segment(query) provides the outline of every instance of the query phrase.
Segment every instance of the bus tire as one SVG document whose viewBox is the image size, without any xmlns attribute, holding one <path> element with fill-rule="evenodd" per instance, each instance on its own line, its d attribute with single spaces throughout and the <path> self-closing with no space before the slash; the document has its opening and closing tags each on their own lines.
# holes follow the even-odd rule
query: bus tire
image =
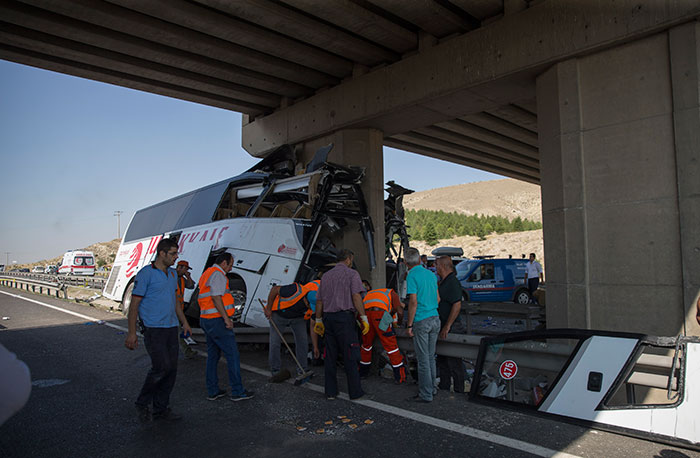
<svg viewBox="0 0 700 458">
<path fill-rule="evenodd" d="M 128 317 L 129 308 L 131 303 L 132 295 L 133 290 L 136 283 L 132 280 L 127 286 L 124 292 L 122 299 L 122 305 L 121 307 L 123 315 Z"/>
<path fill-rule="evenodd" d="M 245 282 L 242 278 L 238 277 L 229 277 L 229 289 L 231 293 L 234 298 L 234 306 L 238 306 L 237 305 L 242 303 L 244 308 L 247 301 L 247 292 Z M 243 311 L 241 307 L 233 317 L 236 320 L 240 319 L 240 317 Z"/>
</svg>

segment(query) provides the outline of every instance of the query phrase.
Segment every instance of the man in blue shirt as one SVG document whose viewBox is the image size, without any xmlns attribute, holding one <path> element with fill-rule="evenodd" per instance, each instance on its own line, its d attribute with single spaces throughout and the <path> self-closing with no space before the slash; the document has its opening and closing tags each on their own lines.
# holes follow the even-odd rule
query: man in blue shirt
<svg viewBox="0 0 700 458">
<path fill-rule="evenodd" d="M 156 259 L 153 263 L 143 268 L 137 273 L 128 315 L 128 334 L 124 345 L 131 350 L 137 349 L 138 341 L 136 331 L 137 317 L 140 321 L 146 349 L 151 359 L 152 366 L 148 373 L 136 403 L 140 421 L 145 423 L 151 420 L 177 421 L 182 417 L 169 409 L 169 399 L 176 380 L 178 352 L 178 319 L 181 324 L 185 335 L 191 334 L 191 330 L 182 310 L 176 303 L 177 273 L 172 267 L 178 256 L 178 245 L 174 239 L 164 239 L 158 242 Z M 153 404 L 152 418 L 150 408 Z"/>
<path fill-rule="evenodd" d="M 440 331 L 440 324 L 438 310 L 439 297 L 437 280 L 435 274 L 421 265 L 419 250 L 410 247 L 406 252 L 405 260 L 409 271 L 407 276 L 408 314 L 407 324 L 408 334 L 413 339 L 417 362 L 419 393 L 411 399 L 418 402 L 431 402 L 436 391 L 436 371 L 435 354 L 437 338 Z"/>
</svg>

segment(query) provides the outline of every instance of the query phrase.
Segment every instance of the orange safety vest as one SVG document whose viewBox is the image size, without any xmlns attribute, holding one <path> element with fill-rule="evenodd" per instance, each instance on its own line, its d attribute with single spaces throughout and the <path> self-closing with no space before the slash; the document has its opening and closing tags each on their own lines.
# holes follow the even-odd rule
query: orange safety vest
<svg viewBox="0 0 700 458">
<path fill-rule="evenodd" d="M 313 291 L 318 292 L 318 291 L 320 287 L 320 280 L 317 279 L 310 282 L 306 284 L 301 287 L 306 291 L 307 295 L 308 293 Z M 303 319 L 308 320 L 312 318 L 313 312 L 310 307 L 306 312 Z"/>
<path fill-rule="evenodd" d="M 391 314 L 391 289 L 375 289 L 367 292 L 363 301 L 365 309 L 377 308 L 385 311 Z"/>
<path fill-rule="evenodd" d="M 298 283 L 295 282 L 296 291 L 292 296 L 286 297 L 282 297 L 278 294 L 273 303 L 271 310 L 274 311 L 283 311 L 289 309 L 293 307 L 298 303 L 305 297 L 307 290 Z M 306 305 L 302 303 L 304 309 L 306 309 Z"/>
<path fill-rule="evenodd" d="M 212 297 L 211 288 L 207 284 L 208 279 L 216 272 L 224 273 L 216 264 L 205 271 L 200 278 L 199 283 L 199 290 L 198 303 L 200 307 L 200 317 L 205 319 L 220 318 L 221 316 L 214 304 Z M 222 301 L 226 312 L 229 317 L 235 314 L 234 301 L 233 296 L 229 293 L 225 293 L 222 297 Z M 229 289 L 228 277 L 226 277 L 226 290 Z"/>
<path fill-rule="evenodd" d="M 179 277 L 178 280 L 178 285 L 176 291 L 176 297 L 177 303 L 184 311 L 184 300 L 185 282 L 185 278 L 183 277 Z"/>
<path fill-rule="evenodd" d="M 303 285 L 303 287 L 307 292 L 314 291 L 318 291 L 320 287 L 320 280 L 317 279 Z"/>
</svg>

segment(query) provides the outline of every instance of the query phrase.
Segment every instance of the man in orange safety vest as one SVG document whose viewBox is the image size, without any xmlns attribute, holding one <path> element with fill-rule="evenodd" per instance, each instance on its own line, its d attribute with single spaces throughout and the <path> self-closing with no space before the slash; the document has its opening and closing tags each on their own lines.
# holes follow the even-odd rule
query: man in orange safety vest
<svg viewBox="0 0 700 458">
<path fill-rule="evenodd" d="M 254 393 L 245 389 L 242 383 L 240 369 L 240 357 L 233 328 L 233 323 L 231 319 L 235 312 L 234 299 L 229 291 L 229 284 L 227 274 L 233 266 L 233 257 L 230 253 L 226 252 L 217 256 L 214 265 L 204 271 L 199 280 L 199 292 L 198 301 L 200 308 L 200 324 L 206 335 L 207 348 L 206 383 L 208 395 L 207 399 L 212 401 L 227 395 L 226 391 L 219 388 L 217 368 L 222 351 L 227 361 L 227 367 L 231 391 L 230 400 L 237 401 L 251 399 Z"/>
</svg>

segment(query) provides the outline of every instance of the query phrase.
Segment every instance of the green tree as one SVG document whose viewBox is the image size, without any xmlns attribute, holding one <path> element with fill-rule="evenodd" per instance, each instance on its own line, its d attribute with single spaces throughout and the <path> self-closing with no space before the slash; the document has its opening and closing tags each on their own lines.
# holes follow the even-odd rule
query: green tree
<svg viewBox="0 0 700 458">
<path fill-rule="evenodd" d="M 432 222 L 428 221 L 424 227 L 423 236 L 424 240 L 430 245 L 434 245 L 438 243 L 438 237 L 434 226 Z"/>
<path fill-rule="evenodd" d="M 524 227 L 522 219 L 518 216 L 513 221 L 512 227 L 514 232 L 520 232 L 524 230 Z"/>
</svg>

